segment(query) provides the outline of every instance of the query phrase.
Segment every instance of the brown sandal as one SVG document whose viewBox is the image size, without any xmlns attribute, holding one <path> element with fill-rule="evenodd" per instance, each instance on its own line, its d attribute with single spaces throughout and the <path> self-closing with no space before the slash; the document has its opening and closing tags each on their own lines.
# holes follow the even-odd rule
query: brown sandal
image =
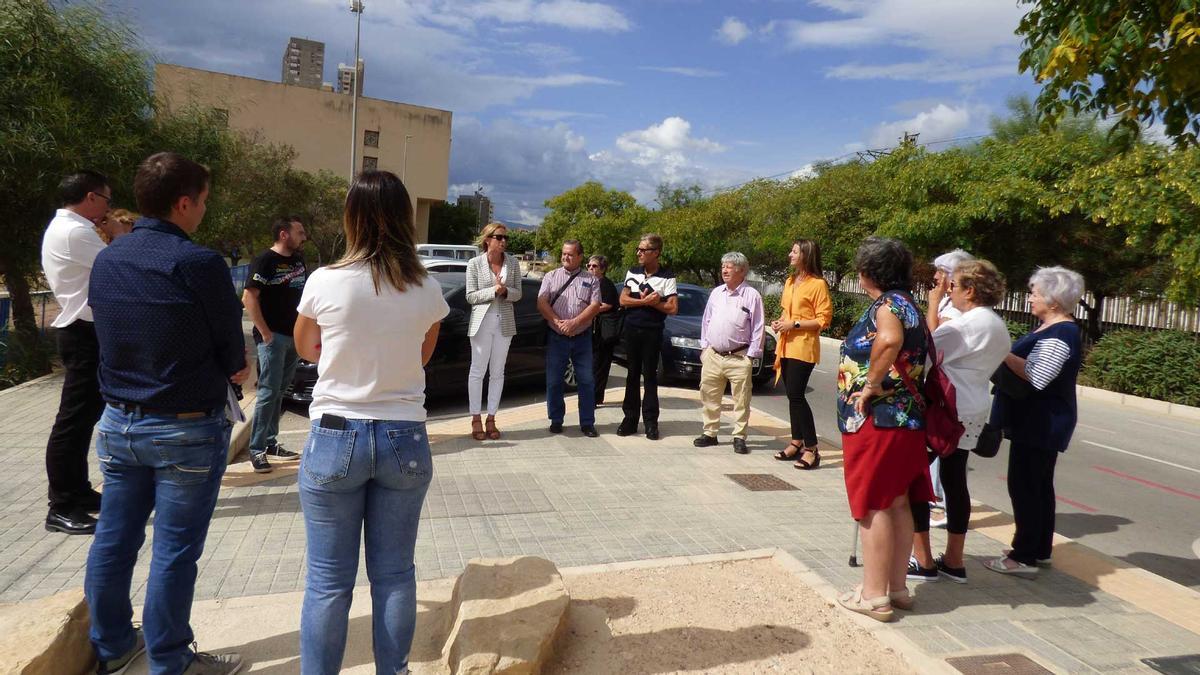
<svg viewBox="0 0 1200 675">
<path fill-rule="evenodd" d="M 475 440 L 480 441 L 485 440 L 486 436 L 484 431 L 482 422 L 478 416 L 474 416 L 471 421 L 472 430 L 471 435 Z"/>
<path fill-rule="evenodd" d="M 486 420 L 486 437 L 492 440 L 497 440 L 501 438 L 501 434 L 496 425 L 494 416 L 489 415 Z"/>
<path fill-rule="evenodd" d="M 801 458 L 796 461 L 794 468 L 801 470 L 813 470 L 819 467 L 821 458 L 819 452 L 818 446 L 805 447 L 801 453 Z M 812 463 L 802 458 L 803 452 L 807 452 L 813 455 Z"/>
<path fill-rule="evenodd" d="M 774 458 L 779 461 L 791 461 L 795 459 L 803 452 L 804 448 L 802 444 L 797 444 L 794 440 L 790 442 L 788 447 L 775 453 Z M 786 454 L 788 450 L 794 448 L 795 450 L 790 455 Z"/>
</svg>

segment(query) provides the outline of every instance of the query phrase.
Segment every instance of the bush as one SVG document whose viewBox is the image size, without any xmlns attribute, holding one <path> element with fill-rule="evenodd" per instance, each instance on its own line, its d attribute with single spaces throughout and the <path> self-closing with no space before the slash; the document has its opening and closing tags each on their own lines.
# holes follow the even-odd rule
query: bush
<svg viewBox="0 0 1200 675">
<path fill-rule="evenodd" d="M 1026 335 L 1029 331 L 1027 325 L 1006 319 L 1005 323 L 1010 339 L 1014 342 Z"/>
<path fill-rule="evenodd" d="M 773 294 L 771 295 L 764 295 L 763 299 L 765 323 L 769 326 L 771 322 L 779 318 L 781 314 L 781 294 Z"/>
<path fill-rule="evenodd" d="M 870 305 L 872 301 L 865 296 L 857 294 L 844 292 L 835 290 L 830 293 L 833 306 L 833 315 L 830 327 L 821 333 L 823 335 L 843 340 L 849 332 L 859 320 Z"/>
<path fill-rule="evenodd" d="M 1080 383 L 1112 391 L 1192 406 L 1200 406 L 1200 381 L 1196 378 L 1200 370 L 1200 335 L 1176 331 L 1146 331 L 1118 330 L 1107 334 L 1092 348 L 1081 373 Z"/>
</svg>

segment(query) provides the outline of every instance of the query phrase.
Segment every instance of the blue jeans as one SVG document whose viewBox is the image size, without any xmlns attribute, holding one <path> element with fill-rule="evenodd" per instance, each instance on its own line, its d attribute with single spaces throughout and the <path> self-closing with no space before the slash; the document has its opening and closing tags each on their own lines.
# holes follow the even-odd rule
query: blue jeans
<svg viewBox="0 0 1200 675">
<path fill-rule="evenodd" d="M 590 426 L 595 424 L 595 399 L 592 344 L 592 337 L 590 331 L 574 337 L 566 337 L 550 330 L 548 334 L 546 376 L 548 419 L 554 423 L 562 423 L 565 415 L 564 390 L 565 386 L 564 379 L 568 358 L 573 364 L 578 390 L 578 413 L 581 426 Z"/>
<path fill-rule="evenodd" d="M 258 344 L 257 349 L 259 369 L 253 426 L 249 449 L 251 453 L 260 453 L 276 444 L 284 392 L 292 381 L 298 361 L 298 355 L 295 349 L 293 337 L 275 334 L 271 342 Z"/>
<path fill-rule="evenodd" d="M 152 674 L 173 675 L 183 672 L 195 657 L 190 646 L 194 638 L 189 622 L 198 561 L 202 552 L 225 468 L 231 426 L 221 411 L 194 420 L 126 413 L 107 405 L 99 423 L 96 449 L 103 477 L 104 501 L 87 562 L 85 589 L 91 620 L 90 636 L 99 660 L 111 660 L 126 654 L 135 643 L 130 596 L 131 578 L 151 511 L 155 512 L 151 562 L 143 614 L 143 627 Z"/>
<path fill-rule="evenodd" d="M 340 671 L 347 637 L 348 618 L 358 567 L 360 535 L 365 529 L 366 569 L 371 588 L 373 645 L 376 673 L 396 673 L 406 669 L 416 621 L 414 552 L 420 514 L 434 468 L 424 422 L 363 420 L 349 419 L 344 430 L 323 429 L 314 421 L 301 461 L 299 493 L 307 535 L 307 575 L 300 630 L 301 672 L 307 675 L 333 674 Z"/>
</svg>

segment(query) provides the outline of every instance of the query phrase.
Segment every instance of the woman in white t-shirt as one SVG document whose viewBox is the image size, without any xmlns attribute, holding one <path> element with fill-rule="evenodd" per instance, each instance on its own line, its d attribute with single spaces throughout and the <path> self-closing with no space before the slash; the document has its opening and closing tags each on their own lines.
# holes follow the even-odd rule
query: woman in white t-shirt
<svg viewBox="0 0 1200 675">
<path fill-rule="evenodd" d="M 416 253 L 411 199 L 401 180 L 389 171 L 365 171 L 356 178 L 347 195 L 344 216 L 346 254 L 335 263 L 310 274 L 299 305 L 295 333 L 296 350 L 304 358 L 317 363 L 318 375 L 310 408 L 311 430 L 301 461 L 299 491 L 307 535 L 307 576 L 300 635 L 302 673 L 339 673 L 346 641 L 349 609 L 358 568 L 360 534 L 365 531 L 366 568 L 371 584 L 374 659 L 379 672 L 406 672 L 416 617 L 414 551 L 419 519 L 433 469 L 426 426 L 424 365 L 433 354 L 441 319 L 449 312 L 439 284 L 428 276 Z"/>
<path fill-rule="evenodd" d="M 935 560 L 930 549 L 929 530 L 929 504 L 912 502 L 914 522 L 914 562 L 910 563 L 909 578 L 936 579 L 943 576 L 960 583 L 966 583 L 966 574 L 962 557 L 970 511 L 970 498 L 967 482 L 967 460 L 990 413 L 989 379 L 1011 349 L 1011 341 L 1005 323 L 991 308 L 1002 300 L 1005 290 L 1004 278 L 990 261 L 975 259 L 959 263 L 946 286 L 951 303 L 960 314 L 952 320 L 942 323 L 933 332 L 936 347 L 942 358 L 942 367 L 955 388 L 958 415 L 965 428 L 958 451 L 940 459 L 939 473 L 945 494 L 948 539 L 945 553 Z M 931 306 L 939 299 L 935 290 L 929 299 Z"/>
</svg>

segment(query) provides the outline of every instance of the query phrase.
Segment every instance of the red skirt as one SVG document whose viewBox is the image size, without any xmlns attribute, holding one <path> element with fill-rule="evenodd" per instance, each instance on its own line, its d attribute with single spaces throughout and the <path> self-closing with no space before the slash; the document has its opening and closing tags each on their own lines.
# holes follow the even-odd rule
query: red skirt
<svg viewBox="0 0 1200 675">
<path fill-rule="evenodd" d="M 874 425 L 873 416 L 868 414 L 865 422 L 857 433 L 842 433 L 844 477 L 851 514 L 856 521 L 866 517 L 869 511 L 887 509 L 901 494 L 907 494 L 911 501 L 931 501 L 935 498 L 930 477 L 924 431 L 898 428 L 878 428 Z"/>
</svg>

